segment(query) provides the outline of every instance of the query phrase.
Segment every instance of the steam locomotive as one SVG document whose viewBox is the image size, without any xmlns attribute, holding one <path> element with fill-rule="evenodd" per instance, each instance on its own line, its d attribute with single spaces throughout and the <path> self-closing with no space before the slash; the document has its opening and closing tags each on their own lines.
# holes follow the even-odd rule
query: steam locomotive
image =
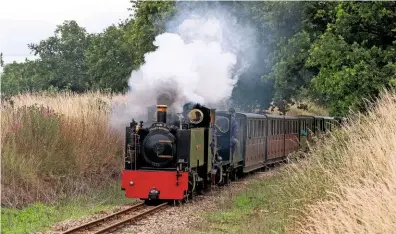
<svg viewBox="0 0 396 234">
<path fill-rule="evenodd" d="M 311 140 L 313 135 L 319 135 L 327 131 L 331 131 L 342 123 L 342 119 L 338 118 L 318 116 L 303 116 L 263 115 L 248 113 L 234 113 L 227 111 L 218 111 L 199 104 L 194 104 L 185 110 L 181 117 L 167 112 L 168 105 L 156 105 L 157 119 L 144 128 L 142 120 L 139 124 L 133 120 L 126 129 L 125 156 L 125 167 L 122 173 L 122 187 L 127 198 L 138 198 L 144 200 L 177 201 L 184 201 L 199 193 L 210 189 L 210 185 L 218 185 L 227 184 L 230 180 L 273 163 L 285 160 L 288 155 L 306 146 L 307 141 Z M 237 127 L 237 134 L 233 128 L 233 122 Z"/>
<path fill-rule="evenodd" d="M 167 105 L 157 105 L 157 121 L 153 122 L 148 128 L 143 128 L 143 122 L 137 123 L 133 120 L 126 129 L 125 168 L 122 174 L 122 187 L 125 191 L 127 197 L 148 200 L 182 200 L 187 198 L 195 192 L 207 188 L 209 181 L 208 176 L 213 168 L 215 163 L 214 159 L 216 147 L 216 142 L 213 136 L 213 128 L 215 111 L 204 106 L 196 104 L 185 118 L 189 121 L 178 125 L 167 123 Z"/>
</svg>

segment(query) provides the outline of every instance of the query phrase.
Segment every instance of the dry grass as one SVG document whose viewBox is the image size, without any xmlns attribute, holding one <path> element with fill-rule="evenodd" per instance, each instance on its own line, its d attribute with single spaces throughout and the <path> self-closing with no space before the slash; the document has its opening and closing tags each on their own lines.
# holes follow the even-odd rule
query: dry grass
<svg viewBox="0 0 396 234">
<path fill-rule="evenodd" d="M 295 104 L 290 106 L 289 110 L 287 111 L 286 115 L 305 115 L 324 116 L 329 116 L 329 112 L 328 109 L 313 102 L 308 100 L 307 100 L 300 103 L 296 102 Z M 275 114 L 280 114 L 279 108 L 275 107 L 273 112 L 269 109 L 266 110 L 267 112 Z M 307 109 L 302 109 L 298 108 L 299 104 L 303 104 L 307 105 Z"/>
<path fill-rule="evenodd" d="M 308 109 L 306 110 L 297 108 L 298 104 L 298 103 L 294 105 L 291 106 L 289 112 L 288 110 L 287 115 L 308 115 L 325 116 L 329 116 L 329 112 L 327 108 L 320 106 L 317 104 L 311 101 L 304 101 L 303 103 L 307 105 L 308 107 Z"/>
<path fill-rule="evenodd" d="M 306 218 L 301 224 L 301 228 L 295 230 L 299 233 L 394 233 L 396 229 L 396 93 L 384 93 L 379 101 L 366 116 L 356 116 L 353 122 L 339 133 L 342 137 L 333 137 L 327 144 L 325 149 L 318 149 L 312 155 L 309 165 L 318 168 L 327 178 L 331 178 L 331 182 L 323 181 L 317 181 L 327 184 L 326 188 L 327 200 L 319 200 L 308 208 Z M 305 169 L 301 168 L 296 170 L 298 175 L 304 174 Z"/>
<path fill-rule="evenodd" d="M 9 207 L 20 207 L 36 201 L 47 202 L 53 202 L 62 197 L 83 194 L 94 188 L 105 186 L 108 182 L 118 178 L 121 170 L 123 136 L 111 129 L 109 122 L 111 108 L 109 104 L 113 98 L 99 93 L 91 93 L 80 95 L 70 93 L 40 94 L 31 95 L 27 94 L 14 97 L 11 102 L 3 103 L 1 109 L 2 113 L 1 124 L 2 132 L 1 141 L 2 196 L 1 201 L 2 205 Z"/>
</svg>

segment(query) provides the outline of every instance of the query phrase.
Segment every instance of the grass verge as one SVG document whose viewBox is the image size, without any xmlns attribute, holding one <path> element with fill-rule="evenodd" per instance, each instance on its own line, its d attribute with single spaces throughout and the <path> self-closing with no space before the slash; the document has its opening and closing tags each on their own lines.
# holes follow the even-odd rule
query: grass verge
<svg viewBox="0 0 396 234">
<path fill-rule="evenodd" d="M 51 205 L 47 205 L 42 203 L 36 203 L 28 205 L 22 209 L 6 208 L 2 208 L 1 213 L 1 225 L 2 233 L 7 234 L 29 233 L 48 230 L 51 226 L 57 222 L 69 219 L 74 219 L 89 215 L 99 211 L 108 209 L 114 206 L 127 203 L 131 203 L 131 199 L 125 199 L 123 192 L 120 188 L 119 184 L 114 183 L 114 184 L 103 189 L 94 191 L 88 195 L 80 195 L 75 197 L 63 199 Z"/>
</svg>

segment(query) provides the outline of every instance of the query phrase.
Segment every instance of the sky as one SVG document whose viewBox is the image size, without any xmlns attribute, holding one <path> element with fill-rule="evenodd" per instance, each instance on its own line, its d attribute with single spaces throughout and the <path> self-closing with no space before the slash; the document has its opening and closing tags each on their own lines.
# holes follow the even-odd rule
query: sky
<svg viewBox="0 0 396 234">
<path fill-rule="evenodd" d="M 24 61 L 26 57 L 33 58 L 26 44 L 36 43 L 53 35 L 56 25 L 62 24 L 66 20 L 75 20 L 80 26 L 85 27 L 89 33 L 97 33 L 102 31 L 107 27 L 129 17 L 131 12 L 127 9 L 132 6 L 128 0 L 32 0 L 0 0 L 0 50 L 3 54 L 4 63 L 10 63 L 14 61 Z"/>
</svg>

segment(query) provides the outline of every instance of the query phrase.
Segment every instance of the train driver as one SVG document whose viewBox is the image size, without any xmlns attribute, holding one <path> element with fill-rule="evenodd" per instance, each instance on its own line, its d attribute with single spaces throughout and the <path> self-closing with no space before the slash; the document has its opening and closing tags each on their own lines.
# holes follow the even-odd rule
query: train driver
<svg viewBox="0 0 396 234">
<path fill-rule="evenodd" d="M 238 124 L 235 118 L 235 109 L 233 108 L 229 108 L 229 112 L 231 115 L 231 145 L 232 155 L 234 155 L 234 153 L 239 143 L 238 139 Z"/>
</svg>

